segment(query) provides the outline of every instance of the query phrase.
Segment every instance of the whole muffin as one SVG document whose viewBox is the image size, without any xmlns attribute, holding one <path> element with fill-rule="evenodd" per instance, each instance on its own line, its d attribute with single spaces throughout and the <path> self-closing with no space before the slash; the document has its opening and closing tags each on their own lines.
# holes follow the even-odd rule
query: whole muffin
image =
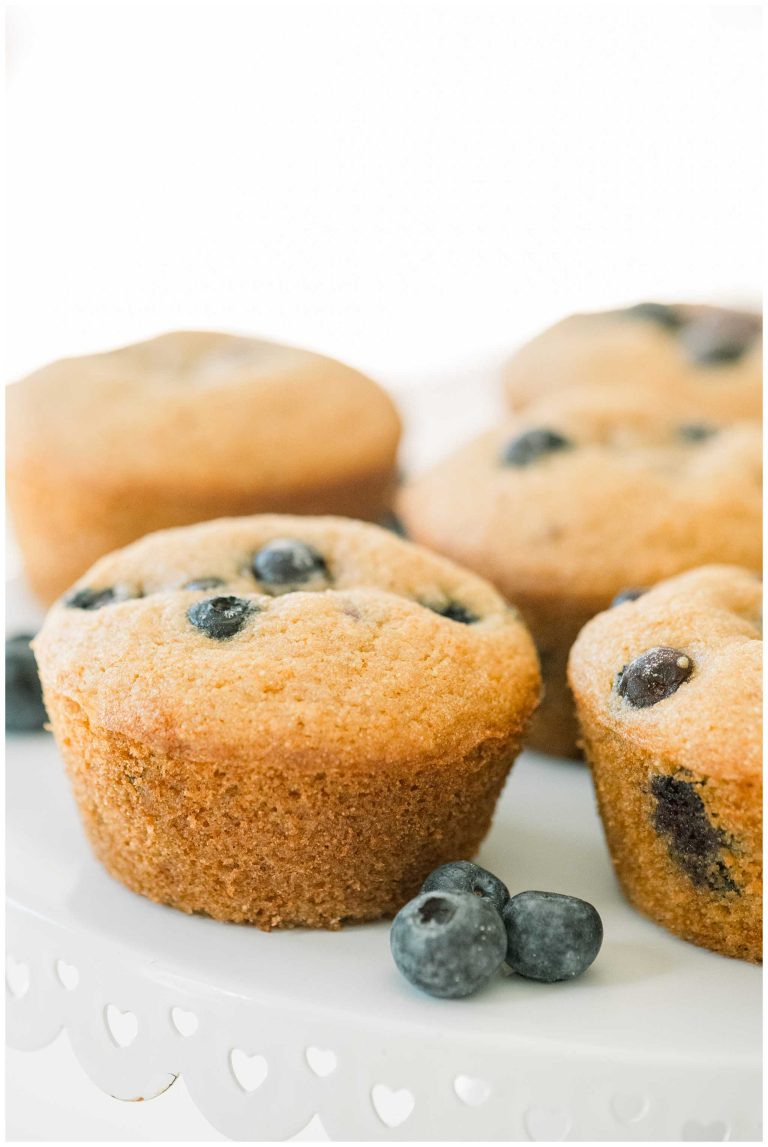
<svg viewBox="0 0 768 1147">
<path fill-rule="evenodd" d="M 313 353 L 258 340 L 208 332 L 176 332 L 107 353 L 55 362 L 10 387 L 7 402 L 7 461 L 9 502 L 30 585 L 46 604 L 65 591 L 98 557 L 155 529 L 232 515 L 269 511 L 308 514 L 336 513 L 378 521 L 388 507 L 394 483 L 400 422 L 392 401 L 374 382 L 345 365 Z"/>
<path fill-rule="evenodd" d="M 111 874 L 136 892 L 186 911 L 271 927 L 331 927 L 393 913 L 414 894 L 429 871 L 445 861 L 472 855 L 487 832 L 495 804 L 541 692 L 535 646 L 515 611 L 484 580 L 377 527 L 341 519 L 267 516 L 225 520 L 157 533 L 101 560 L 49 614 L 35 643 L 47 708 L 93 850 Z"/>
<path fill-rule="evenodd" d="M 625 588 L 647 586 L 691 567 L 714 561 L 728 561 L 759 569 L 761 561 L 761 434 L 757 422 L 727 425 L 668 417 L 636 390 L 606 391 L 578 389 L 540 403 L 464 447 L 402 489 L 398 509 L 409 536 L 487 577 L 519 608 L 538 645 L 546 693 L 531 730 L 530 743 L 542 751 L 567 756 L 577 753 L 577 728 L 566 676 L 568 650 L 582 626 Z"/>
<path fill-rule="evenodd" d="M 645 914 L 683 938 L 726 955 L 759 962 L 762 952 L 761 585 L 753 574 L 735 567 L 709 566 L 669 579 L 643 596 L 596 617 L 583 630 L 571 651 L 570 675 L 605 830 L 617 875 L 630 901 Z"/>
<path fill-rule="evenodd" d="M 574 315 L 562 320 L 522 347 L 504 366 L 503 377 L 508 401 L 513 410 L 519 410 L 535 399 L 575 386 L 591 385 L 612 389 L 617 386 L 639 385 L 667 411 L 696 411 L 702 416 L 720 421 L 762 417 L 762 322 L 759 314 L 701 305 L 645 303 L 622 310 Z"/>
</svg>

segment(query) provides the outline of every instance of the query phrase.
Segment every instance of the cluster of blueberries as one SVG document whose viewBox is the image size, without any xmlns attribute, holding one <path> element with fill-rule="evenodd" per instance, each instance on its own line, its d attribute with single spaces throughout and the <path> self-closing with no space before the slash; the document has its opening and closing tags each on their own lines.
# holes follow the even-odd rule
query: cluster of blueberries
<svg viewBox="0 0 768 1147">
<path fill-rule="evenodd" d="M 594 961 L 602 944 L 603 928 L 600 916 L 591 904 L 572 896 L 549 892 L 527 891 L 511 897 L 506 885 L 494 874 L 471 862 L 463 860 L 442 865 L 427 877 L 418 896 L 403 907 L 393 921 L 390 934 L 391 951 L 397 968 L 410 983 L 430 995 L 442 998 L 461 998 L 473 994 L 494 976 L 505 962 L 512 971 L 526 978 L 549 983 L 571 979 L 583 973 Z"/>
<path fill-rule="evenodd" d="M 280 538 L 267 543 L 255 553 L 250 563 L 251 572 L 268 593 L 274 594 L 298 589 L 314 578 L 319 577 L 330 583 L 331 577 L 326 561 L 316 548 L 298 539 Z M 222 595 L 202 600 L 189 607 L 187 615 L 190 624 L 210 638 L 221 641 L 232 637 L 242 629 L 249 617 L 258 612 L 260 608 L 251 600 L 231 595 Z M 68 607 L 91 611 L 133 596 L 114 587 L 100 589 L 82 588 L 72 593 L 64 602 Z M 478 622 L 479 617 L 459 602 L 449 601 L 443 604 L 421 602 L 425 607 L 452 621 L 468 625 Z M 220 577 L 200 577 L 186 583 L 182 588 L 189 590 L 205 590 L 217 588 L 226 584 Z"/>
</svg>

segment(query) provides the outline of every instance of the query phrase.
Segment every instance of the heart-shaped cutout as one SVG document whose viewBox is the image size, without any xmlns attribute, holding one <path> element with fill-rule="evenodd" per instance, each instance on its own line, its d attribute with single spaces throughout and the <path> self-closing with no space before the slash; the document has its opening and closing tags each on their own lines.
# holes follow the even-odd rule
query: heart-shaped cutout
<svg viewBox="0 0 768 1147">
<path fill-rule="evenodd" d="M 614 1115 L 618 1121 L 624 1124 L 630 1124 L 639 1120 L 645 1115 L 649 1107 L 649 1101 L 643 1094 L 618 1093 L 611 1099 L 611 1107 Z"/>
<path fill-rule="evenodd" d="M 699 1142 L 717 1142 L 726 1140 L 729 1134 L 729 1127 L 724 1121 L 713 1121 L 708 1124 L 704 1124 L 693 1119 L 686 1122 L 682 1129 L 682 1141 Z"/>
<path fill-rule="evenodd" d="M 130 1045 L 136 1037 L 138 1030 L 138 1024 L 137 1017 L 130 1011 L 123 1012 L 113 1004 L 108 1004 L 105 1009 L 105 1022 L 109 1033 L 116 1046 L 124 1048 Z"/>
<path fill-rule="evenodd" d="M 530 1139 L 536 1141 L 555 1142 L 565 1140 L 573 1121 L 569 1113 L 561 1109 L 546 1108 L 534 1106 L 527 1110 L 524 1117 L 525 1126 Z"/>
<path fill-rule="evenodd" d="M 312 1071 L 318 1076 L 322 1078 L 331 1074 L 337 1067 L 337 1057 L 333 1051 L 310 1046 L 306 1048 L 305 1054 L 307 1062 Z"/>
<path fill-rule="evenodd" d="M 266 1059 L 260 1054 L 249 1055 L 240 1049 L 234 1048 L 230 1053 L 230 1063 L 233 1076 L 240 1087 L 245 1091 L 250 1093 L 259 1088 L 266 1078 L 268 1073 L 268 1064 Z"/>
<path fill-rule="evenodd" d="M 414 1096 L 407 1089 L 393 1090 L 385 1085 L 377 1084 L 372 1088 L 371 1096 L 374 1109 L 379 1118 L 387 1127 L 394 1128 L 404 1123 L 413 1111 L 415 1104 Z"/>
<path fill-rule="evenodd" d="M 179 1034 L 185 1037 L 190 1037 L 195 1034 L 199 1026 L 199 1021 L 197 1015 L 193 1012 L 174 1006 L 171 1010 L 170 1014 L 172 1023 Z"/>
<path fill-rule="evenodd" d="M 31 977 L 29 967 L 22 962 L 16 960 L 8 953 L 6 959 L 6 983 L 9 991 L 15 998 L 19 999 L 24 996 L 29 989 Z"/>
<path fill-rule="evenodd" d="M 454 1089 L 459 1099 L 464 1103 L 470 1106 L 478 1106 L 487 1101 L 491 1092 L 491 1085 L 483 1080 L 474 1078 L 464 1075 L 458 1075 L 454 1081 Z"/>
<path fill-rule="evenodd" d="M 76 967 L 61 959 L 56 961 L 55 968 L 57 976 L 63 987 L 70 991 L 74 990 L 78 986 L 79 980 L 79 973 Z"/>
</svg>

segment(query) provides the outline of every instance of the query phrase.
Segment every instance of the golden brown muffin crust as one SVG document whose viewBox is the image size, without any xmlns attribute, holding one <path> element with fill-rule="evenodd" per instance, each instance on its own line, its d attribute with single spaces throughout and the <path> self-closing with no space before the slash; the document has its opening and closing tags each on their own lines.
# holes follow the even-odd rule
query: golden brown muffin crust
<svg viewBox="0 0 768 1147">
<path fill-rule="evenodd" d="M 155 484 L 187 491 L 215 487 L 218 478 L 225 490 L 275 489 L 324 483 L 392 464 L 400 428 L 398 416 L 388 395 L 368 378 L 344 364 L 311 352 L 254 339 L 215 332 L 173 332 L 113 351 L 55 362 L 11 386 L 8 393 L 9 465 L 12 469 L 29 461 L 64 466 L 75 475 L 98 475 L 103 483 L 119 485 L 126 478 L 137 488 Z"/>
<path fill-rule="evenodd" d="M 655 304 L 647 318 L 639 308 L 571 315 L 550 327 L 519 349 L 503 367 L 503 379 L 509 406 L 516 411 L 548 395 L 589 384 L 609 392 L 617 386 L 639 385 L 654 403 L 667 410 L 691 411 L 723 421 L 762 417 L 762 346 L 760 314 L 712 306 L 683 304 L 662 305 L 662 311 L 672 316 L 672 323 L 651 318 Z M 743 352 L 710 361 L 697 361 L 696 348 L 715 346 L 722 337 L 726 346 L 743 344 Z"/>
<path fill-rule="evenodd" d="M 569 673 L 614 865 L 629 898 L 643 911 L 684 938 L 725 953 L 756 961 L 761 958 L 762 834 L 761 736 L 762 690 L 761 584 L 752 573 L 733 567 L 712 565 L 668 580 L 641 597 L 600 615 L 586 625 L 571 650 Z M 634 706 L 616 687 L 621 673 L 650 650 L 660 647 L 672 649 L 690 662 L 690 674 L 673 692 L 649 706 Z"/>
<path fill-rule="evenodd" d="M 390 507 L 395 481 L 400 421 L 391 399 L 374 382 L 349 367 L 319 355 L 258 340 L 205 332 L 176 332 L 111 352 L 56 362 L 8 388 L 8 497 L 29 583 L 44 603 L 50 603 L 100 556 L 155 530 L 232 515 L 261 513 L 334 514 L 379 521 Z"/>
<path fill-rule="evenodd" d="M 91 591 L 112 590 L 113 601 L 93 610 L 62 601 L 51 610 L 35 644 L 48 710 L 91 844 L 109 871 L 134 890 L 166 904 L 263 927 L 336 926 L 342 921 L 373 919 L 397 911 L 436 864 L 474 853 L 489 826 L 493 809 L 540 693 L 540 678 L 534 646 L 520 618 L 490 585 L 457 566 L 375 527 L 338 518 L 263 517 L 225 520 L 154 534 L 99 562 L 75 589 L 74 603 Z M 279 538 L 312 545 L 323 560 L 300 588 L 259 582 L 253 572 L 253 555 Z M 214 596 L 236 597 L 251 607 L 238 633 L 220 640 L 192 625 L 187 611 Z M 183 588 L 197 579 L 217 579 L 208 589 Z"/>
<path fill-rule="evenodd" d="M 726 426 L 654 410 L 637 389 L 623 388 L 608 396 L 590 387 L 541 402 L 465 446 L 403 488 L 399 501 L 400 514 L 410 535 L 489 578 L 513 602 L 517 592 L 605 602 L 625 586 L 648 585 L 689 567 L 719 559 L 757 568 L 760 562 L 762 446 L 760 427 L 752 421 Z M 503 464 L 504 445 L 528 431 L 545 428 L 563 435 L 572 447 L 543 456 L 523 468 Z M 684 437 L 686 426 L 702 424 L 712 435 L 697 442 Z"/>
<path fill-rule="evenodd" d="M 542 401 L 467 445 L 403 488 L 397 507 L 410 536 L 489 578 L 521 611 L 538 645 L 546 693 L 531 730 L 531 745 L 544 751 L 568 756 L 575 754 L 577 728 L 566 682 L 566 655 L 581 626 L 625 588 L 648 586 L 688 568 L 715 560 L 733 561 L 759 570 L 761 562 L 761 434 L 757 422 L 721 424 L 692 415 L 660 413 L 637 388 L 624 387 L 611 391 L 580 387 Z M 524 467 L 504 464 L 503 455 L 508 444 L 533 430 L 560 434 L 569 447 L 540 456 Z"/>
<path fill-rule="evenodd" d="M 59 604 L 50 613 L 36 646 L 47 686 L 79 703 L 90 719 L 117 732 L 142 738 L 161 750 L 216 756 L 269 754 L 276 737 L 291 760 L 326 758 L 349 767 L 382 766 L 418 755 L 465 751 L 488 736 L 503 735 L 511 710 L 528 705 L 538 672 L 528 632 L 500 596 L 479 578 L 380 529 L 340 519 L 267 516 L 251 519 L 230 519 L 152 535 L 98 563 L 76 589 L 113 587 L 138 596 L 90 612 Z M 285 536 L 307 542 L 321 551 L 331 575 L 306 590 L 269 596 L 250 570 L 251 557 L 266 543 Z M 241 632 L 223 642 L 211 639 L 189 624 L 187 609 L 198 600 L 232 594 L 251 601 L 256 611 Z M 477 623 L 463 626 L 433 611 L 455 601 L 479 616 Z M 223 584 L 213 590 L 186 590 L 179 587 L 200 577 L 220 577 Z"/>
</svg>

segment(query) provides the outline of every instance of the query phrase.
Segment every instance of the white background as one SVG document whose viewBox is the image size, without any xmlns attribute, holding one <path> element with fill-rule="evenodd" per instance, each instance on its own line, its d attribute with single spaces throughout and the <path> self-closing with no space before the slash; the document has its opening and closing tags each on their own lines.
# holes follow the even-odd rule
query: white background
<svg viewBox="0 0 768 1147">
<path fill-rule="evenodd" d="M 108 347 L 174 327 L 212 327 L 260 334 L 324 350 L 399 383 L 489 360 L 567 310 L 615 304 L 641 297 L 753 297 L 759 286 L 760 5 L 547 3 L 349 0 L 120 4 L 11 4 L 9 23 L 9 280 L 7 374 L 10 379 L 53 357 Z"/>
<path fill-rule="evenodd" d="M 760 284 L 760 5 L 569 4 L 375 0 L 117 4 L 102 0 L 97 5 L 15 4 L 9 9 L 7 378 L 13 378 L 54 357 L 105 348 L 175 327 L 210 327 L 262 334 L 333 353 L 400 385 L 490 361 L 544 324 L 573 309 L 616 305 L 643 297 L 754 298 Z M 151 1104 L 115 1107 L 88 1082 L 59 1042 L 38 1056 L 10 1053 L 10 1128 L 14 1137 L 210 1138 L 178 1088 Z"/>
</svg>

